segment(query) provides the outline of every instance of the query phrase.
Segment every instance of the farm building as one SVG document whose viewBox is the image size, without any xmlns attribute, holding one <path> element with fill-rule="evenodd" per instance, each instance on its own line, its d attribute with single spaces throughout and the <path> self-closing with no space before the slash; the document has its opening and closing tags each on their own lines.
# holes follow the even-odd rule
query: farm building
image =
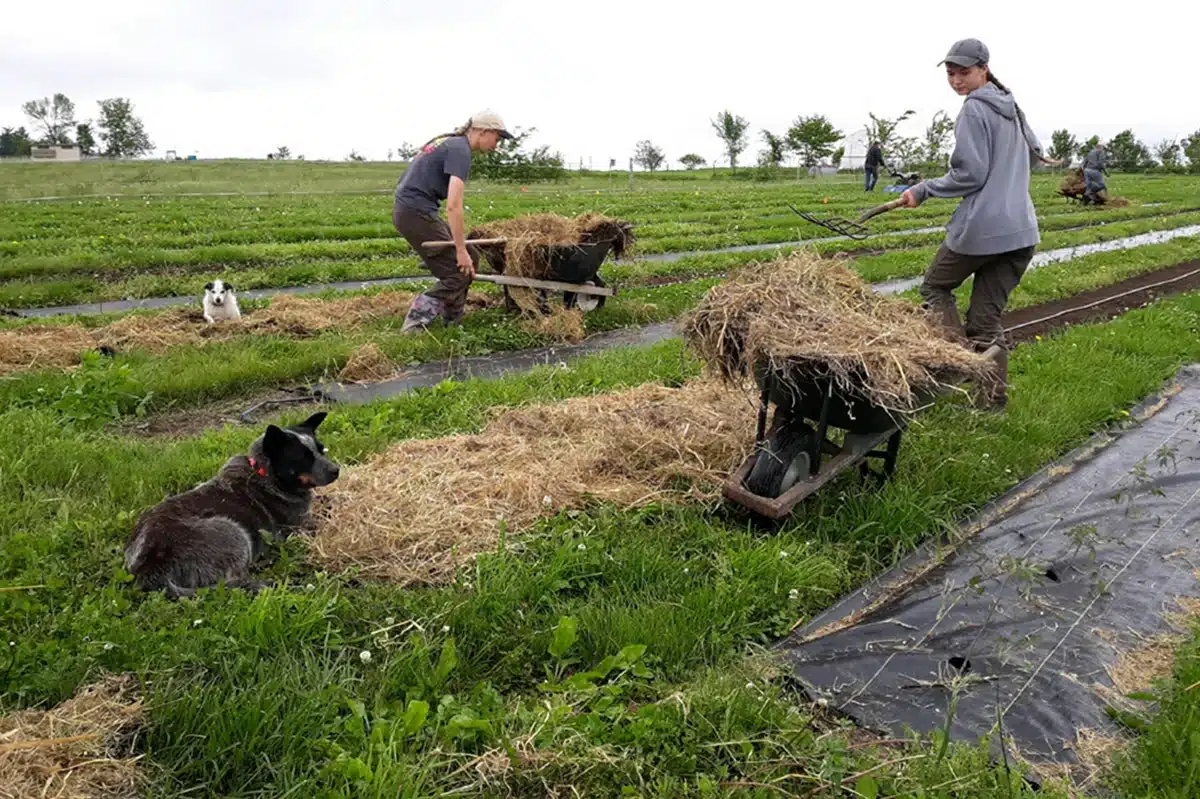
<svg viewBox="0 0 1200 799">
<path fill-rule="evenodd" d="M 82 160 L 80 150 L 75 145 L 65 146 L 54 145 L 52 146 L 34 146 L 31 150 L 30 157 L 34 160 L 77 161 Z"/>
</svg>

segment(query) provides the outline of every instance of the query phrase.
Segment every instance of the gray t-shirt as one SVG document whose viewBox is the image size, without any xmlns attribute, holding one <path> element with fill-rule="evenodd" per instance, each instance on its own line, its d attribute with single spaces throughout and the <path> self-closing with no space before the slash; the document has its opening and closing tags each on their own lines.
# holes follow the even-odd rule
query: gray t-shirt
<svg viewBox="0 0 1200 799">
<path fill-rule="evenodd" d="M 465 182 L 468 178 L 471 164 L 471 151 L 466 136 L 453 136 L 431 142 L 411 162 L 399 181 L 394 196 L 395 203 L 430 215 L 437 215 L 441 201 L 447 199 L 450 176 L 457 176 Z"/>
</svg>

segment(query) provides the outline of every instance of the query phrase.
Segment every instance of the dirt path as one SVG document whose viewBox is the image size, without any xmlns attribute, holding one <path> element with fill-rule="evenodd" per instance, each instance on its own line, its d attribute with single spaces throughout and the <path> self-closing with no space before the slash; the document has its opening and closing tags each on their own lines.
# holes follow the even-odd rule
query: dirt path
<svg viewBox="0 0 1200 799">
<path fill-rule="evenodd" d="M 1135 276 L 1122 281 L 1078 294 L 1071 297 L 1021 309 L 1006 314 L 1002 322 L 1015 340 L 1025 341 L 1071 325 L 1114 318 L 1132 309 L 1143 307 L 1161 298 L 1200 289 L 1200 260 L 1194 260 Z"/>
</svg>

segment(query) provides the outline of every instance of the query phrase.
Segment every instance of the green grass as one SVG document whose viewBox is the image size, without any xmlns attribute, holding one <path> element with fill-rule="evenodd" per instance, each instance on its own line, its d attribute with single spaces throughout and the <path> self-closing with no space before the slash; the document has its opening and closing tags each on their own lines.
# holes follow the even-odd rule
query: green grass
<svg viewBox="0 0 1200 799">
<path fill-rule="evenodd" d="M 627 511 L 602 506 L 549 520 L 525 536 L 522 551 L 486 555 L 444 589 L 405 590 L 314 573 L 293 541 L 269 573 L 296 586 L 251 596 L 216 590 L 193 602 L 171 603 L 132 591 L 120 568 L 119 547 L 139 509 L 205 478 L 255 434 L 239 426 L 164 445 L 72 430 L 44 411 L 11 409 L 0 415 L 0 573 L 9 584 L 46 585 L 43 589 L 0 594 L 0 624 L 14 641 L 0 691 L 7 706 L 60 699 L 99 670 L 134 671 L 148 680 L 151 725 L 142 738 L 161 797 L 198 787 L 218 795 L 419 795 L 472 785 L 478 772 L 458 768 L 492 749 L 543 750 L 540 773 L 527 765 L 509 777 L 516 789 L 536 793 L 539 779 L 576 784 L 586 795 L 612 795 L 628 784 L 647 796 L 704 795 L 724 782 L 773 782 L 795 793 L 858 773 L 896 754 L 847 749 L 843 735 L 822 736 L 810 711 L 798 709 L 782 682 L 752 668 L 744 656 L 896 561 L 932 532 L 954 522 L 1064 451 L 1160 385 L 1180 364 L 1200 358 L 1200 296 L 1186 296 L 1017 350 L 1012 363 L 1012 402 L 1006 415 L 981 415 L 946 401 L 921 416 L 910 432 L 896 481 L 876 491 L 846 479 L 816 497 L 776 534 L 762 534 L 739 519 L 696 505 Z M 336 410 L 323 437 L 340 460 L 353 463 L 399 439 L 479 429 L 485 409 L 696 374 L 675 341 L 648 350 L 611 352 L 560 370 L 447 386 L 371 406 Z M 910 750 L 923 758 L 876 772 L 882 796 L 962 778 L 974 795 L 1006 796 L 1003 773 L 983 767 L 984 753 L 952 748 L 954 761 L 935 762 L 927 744 Z M 568 672 L 595 668 L 609 657 L 607 676 L 566 680 Z"/>
<path fill-rule="evenodd" d="M 381 321 L 354 331 L 330 331 L 312 337 L 246 336 L 223 342 L 173 348 L 160 357 L 134 351 L 100 361 L 70 375 L 55 371 L 21 373 L 0 381 L 0 402 L 25 407 L 57 410 L 63 420 L 94 426 L 119 415 L 192 406 L 282 385 L 333 379 L 357 346 L 372 341 L 397 363 L 404 364 L 522 349 L 549 342 L 525 332 L 499 309 L 470 313 L 461 328 L 417 336 L 398 334 L 400 319 Z M 1062 298 L 1200 256 L 1200 238 L 1189 238 L 1125 251 L 1092 255 L 1030 271 L 1012 295 L 1010 309 Z M 694 305 L 717 280 L 709 278 L 660 288 L 626 290 L 616 301 L 585 317 L 588 333 L 673 319 Z M 957 294 L 964 308 L 970 293 L 970 281 Z M 918 302 L 916 289 L 901 296 Z M 91 325 L 96 317 L 83 317 Z"/>
<path fill-rule="evenodd" d="M 1160 709 L 1149 729 L 1139 737 L 1128 752 L 1118 758 L 1110 781 L 1121 796 L 1133 799 L 1183 799 L 1200 795 L 1200 619 L 1193 618 L 1194 625 L 1190 640 L 1178 649 L 1172 678 L 1156 690 Z"/>
<path fill-rule="evenodd" d="M 228 246 L 172 250 L 167 264 L 153 262 L 153 252 L 143 251 L 137 257 L 150 258 L 142 272 L 128 269 L 130 261 L 122 256 L 47 256 L 68 266 L 67 271 L 77 273 L 99 268 L 92 263 L 121 264 L 119 271 L 109 274 L 97 272 L 87 276 L 43 276 L 28 260 L 8 259 L 7 266 L 11 273 L 34 271 L 40 276 L 0 280 L 0 306 L 19 308 L 158 296 L 198 296 L 205 282 L 218 275 L 242 290 L 427 274 L 412 256 L 400 255 L 404 244 L 396 238 L 374 242 L 348 242 L 355 247 L 369 247 L 370 254 L 352 258 L 312 258 L 315 248 L 332 245 L 302 245 L 293 249 L 298 254 L 273 263 L 259 264 L 265 253 L 282 245 L 250 245 L 240 254 L 230 252 L 217 268 L 212 266 L 212 252 L 228 252 Z M 918 274 L 926 265 L 944 234 L 932 233 L 898 238 L 882 237 L 864 242 L 828 242 L 811 245 L 819 252 L 830 254 L 859 250 L 862 246 L 895 247 L 895 251 L 861 260 L 863 271 L 871 280 Z M 671 262 L 624 262 L 607 265 L 603 272 L 610 281 L 633 286 L 652 278 L 709 275 L 732 266 L 771 257 L 773 250 L 757 252 L 692 254 Z M 1042 249 L 1110 240 L 1148 231 L 1180 227 L 1200 221 L 1200 214 L 1135 219 L 1086 230 L 1059 230 L 1098 220 L 1072 214 L 1045 218 Z M 680 250 L 702 249 L 699 239 L 682 239 L 675 243 Z M 800 238 L 797 231 L 786 231 L 770 240 L 793 241 Z M 784 253 L 797 248 L 780 247 Z M 743 236 L 732 244 L 745 243 Z"/>
</svg>

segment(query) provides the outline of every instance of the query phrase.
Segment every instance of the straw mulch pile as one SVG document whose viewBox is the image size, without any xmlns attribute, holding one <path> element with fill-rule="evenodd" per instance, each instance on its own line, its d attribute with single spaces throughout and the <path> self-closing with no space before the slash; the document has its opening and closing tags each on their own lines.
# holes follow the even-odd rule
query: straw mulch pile
<svg viewBox="0 0 1200 799">
<path fill-rule="evenodd" d="M 158 355 L 177 346 L 232 339 L 244 335 L 284 335 L 304 337 L 332 328 L 351 330 L 378 319 L 403 319 L 415 294 L 405 291 L 384 291 L 376 294 L 327 300 L 283 295 L 275 297 L 267 308 L 244 312 L 240 320 L 207 324 L 198 309 L 178 308 L 151 314 L 130 314 L 102 327 L 90 328 L 78 325 L 32 325 L 0 331 L 0 375 L 41 368 L 68 368 L 79 364 L 81 353 L 103 347 L 116 351 L 136 349 Z M 473 291 L 467 298 L 473 308 L 496 304 L 496 295 Z"/>
<path fill-rule="evenodd" d="M 1084 194 L 1086 186 L 1082 169 L 1075 169 L 1065 175 L 1059 189 L 1060 193 L 1066 196 L 1078 197 Z"/>
<path fill-rule="evenodd" d="M 356 349 L 336 378 L 341 382 L 371 382 L 380 381 L 392 376 L 397 371 L 397 366 L 375 343 L 368 343 Z"/>
<path fill-rule="evenodd" d="M 467 238 L 506 238 L 504 247 L 489 247 L 484 249 L 484 255 L 496 271 L 515 276 L 538 278 L 551 278 L 546 252 L 542 248 L 558 245 L 576 245 L 608 240 L 613 241 L 612 253 L 620 259 L 632 246 L 635 238 L 631 224 L 601 215 L 588 213 L 575 217 L 567 217 L 550 213 L 528 215 L 487 223 L 468 232 Z M 542 315 L 535 290 L 509 286 L 507 291 L 524 315 L 533 316 Z"/>
<path fill-rule="evenodd" d="M 498 270 L 510 275 L 540 278 L 545 277 L 548 263 L 538 255 L 537 248 L 558 245 L 570 245 L 585 244 L 603 240 L 613 240 L 613 254 L 619 258 L 632 246 L 634 239 L 631 225 L 602 215 L 588 213 L 573 218 L 549 213 L 527 215 L 488 223 L 472 229 L 467 235 L 468 239 L 491 238 L 506 238 L 504 248 L 489 248 L 485 252 L 488 259 Z"/>
<path fill-rule="evenodd" d="M 579 398 L 500 412 L 479 434 L 400 442 L 363 465 L 346 471 L 324 496 L 328 504 L 318 513 L 319 529 L 310 541 L 313 559 L 328 569 L 359 567 L 366 575 L 407 584 L 439 584 L 453 579 L 456 567 L 481 552 L 496 550 L 503 525 L 509 534 L 526 530 L 540 519 L 596 501 L 634 507 L 654 502 L 717 496 L 726 477 L 740 464 L 753 445 L 755 412 L 747 396 L 712 381 L 697 381 L 676 389 L 648 384 L 622 393 Z"/>
<path fill-rule="evenodd" d="M 1064 196 L 1079 199 L 1085 195 L 1086 185 L 1082 169 L 1075 169 L 1067 174 L 1060 185 L 1059 193 Z M 1126 197 L 1109 197 L 1106 189 L 1097 194 L 1101 207 L 1127 207 L 1131 202 Z"/>
<path fill-rule="evenodd" d="M 143 721 L 143 708 L 137 693 L 137 682 L 130 676 L 109 676 L 99 683 L 81 688 L 74 697 L 49 710 L 27 710 L 0 717 L 0 799 L 36 797 L 59 797 L 69 799 L 136 796 L 142 780 L 136 765 L 138 758 L 129 756 L 131 738 Z"/>
<path fill-rule="evenodd" d="M 717 375 L 740 383 L 759 361 L 770 365 L 787 381 L 811 377 L 831 377 L 838 389 L 895 412 L 914 411 L 932 394 L 965 379 L 991 380 L 993 362 L 947 339 L 928 314 L 914 303 L 878 294 L 845 264 L 802 251 L 767 263 L 752 264 L 734 271 L 726 282 L 711 289 L 701 303 L 683 319 L 684 338 Z"/>
<path fill-rule="evenodd" d="M 586 335 L 583 312 L 577 309 L 555 308 L 548 314 L 522 318 L 518 324 L 528 334 L 549 338 L 555 341 L 574 343 L 582 341 Z"/>
</svg>

